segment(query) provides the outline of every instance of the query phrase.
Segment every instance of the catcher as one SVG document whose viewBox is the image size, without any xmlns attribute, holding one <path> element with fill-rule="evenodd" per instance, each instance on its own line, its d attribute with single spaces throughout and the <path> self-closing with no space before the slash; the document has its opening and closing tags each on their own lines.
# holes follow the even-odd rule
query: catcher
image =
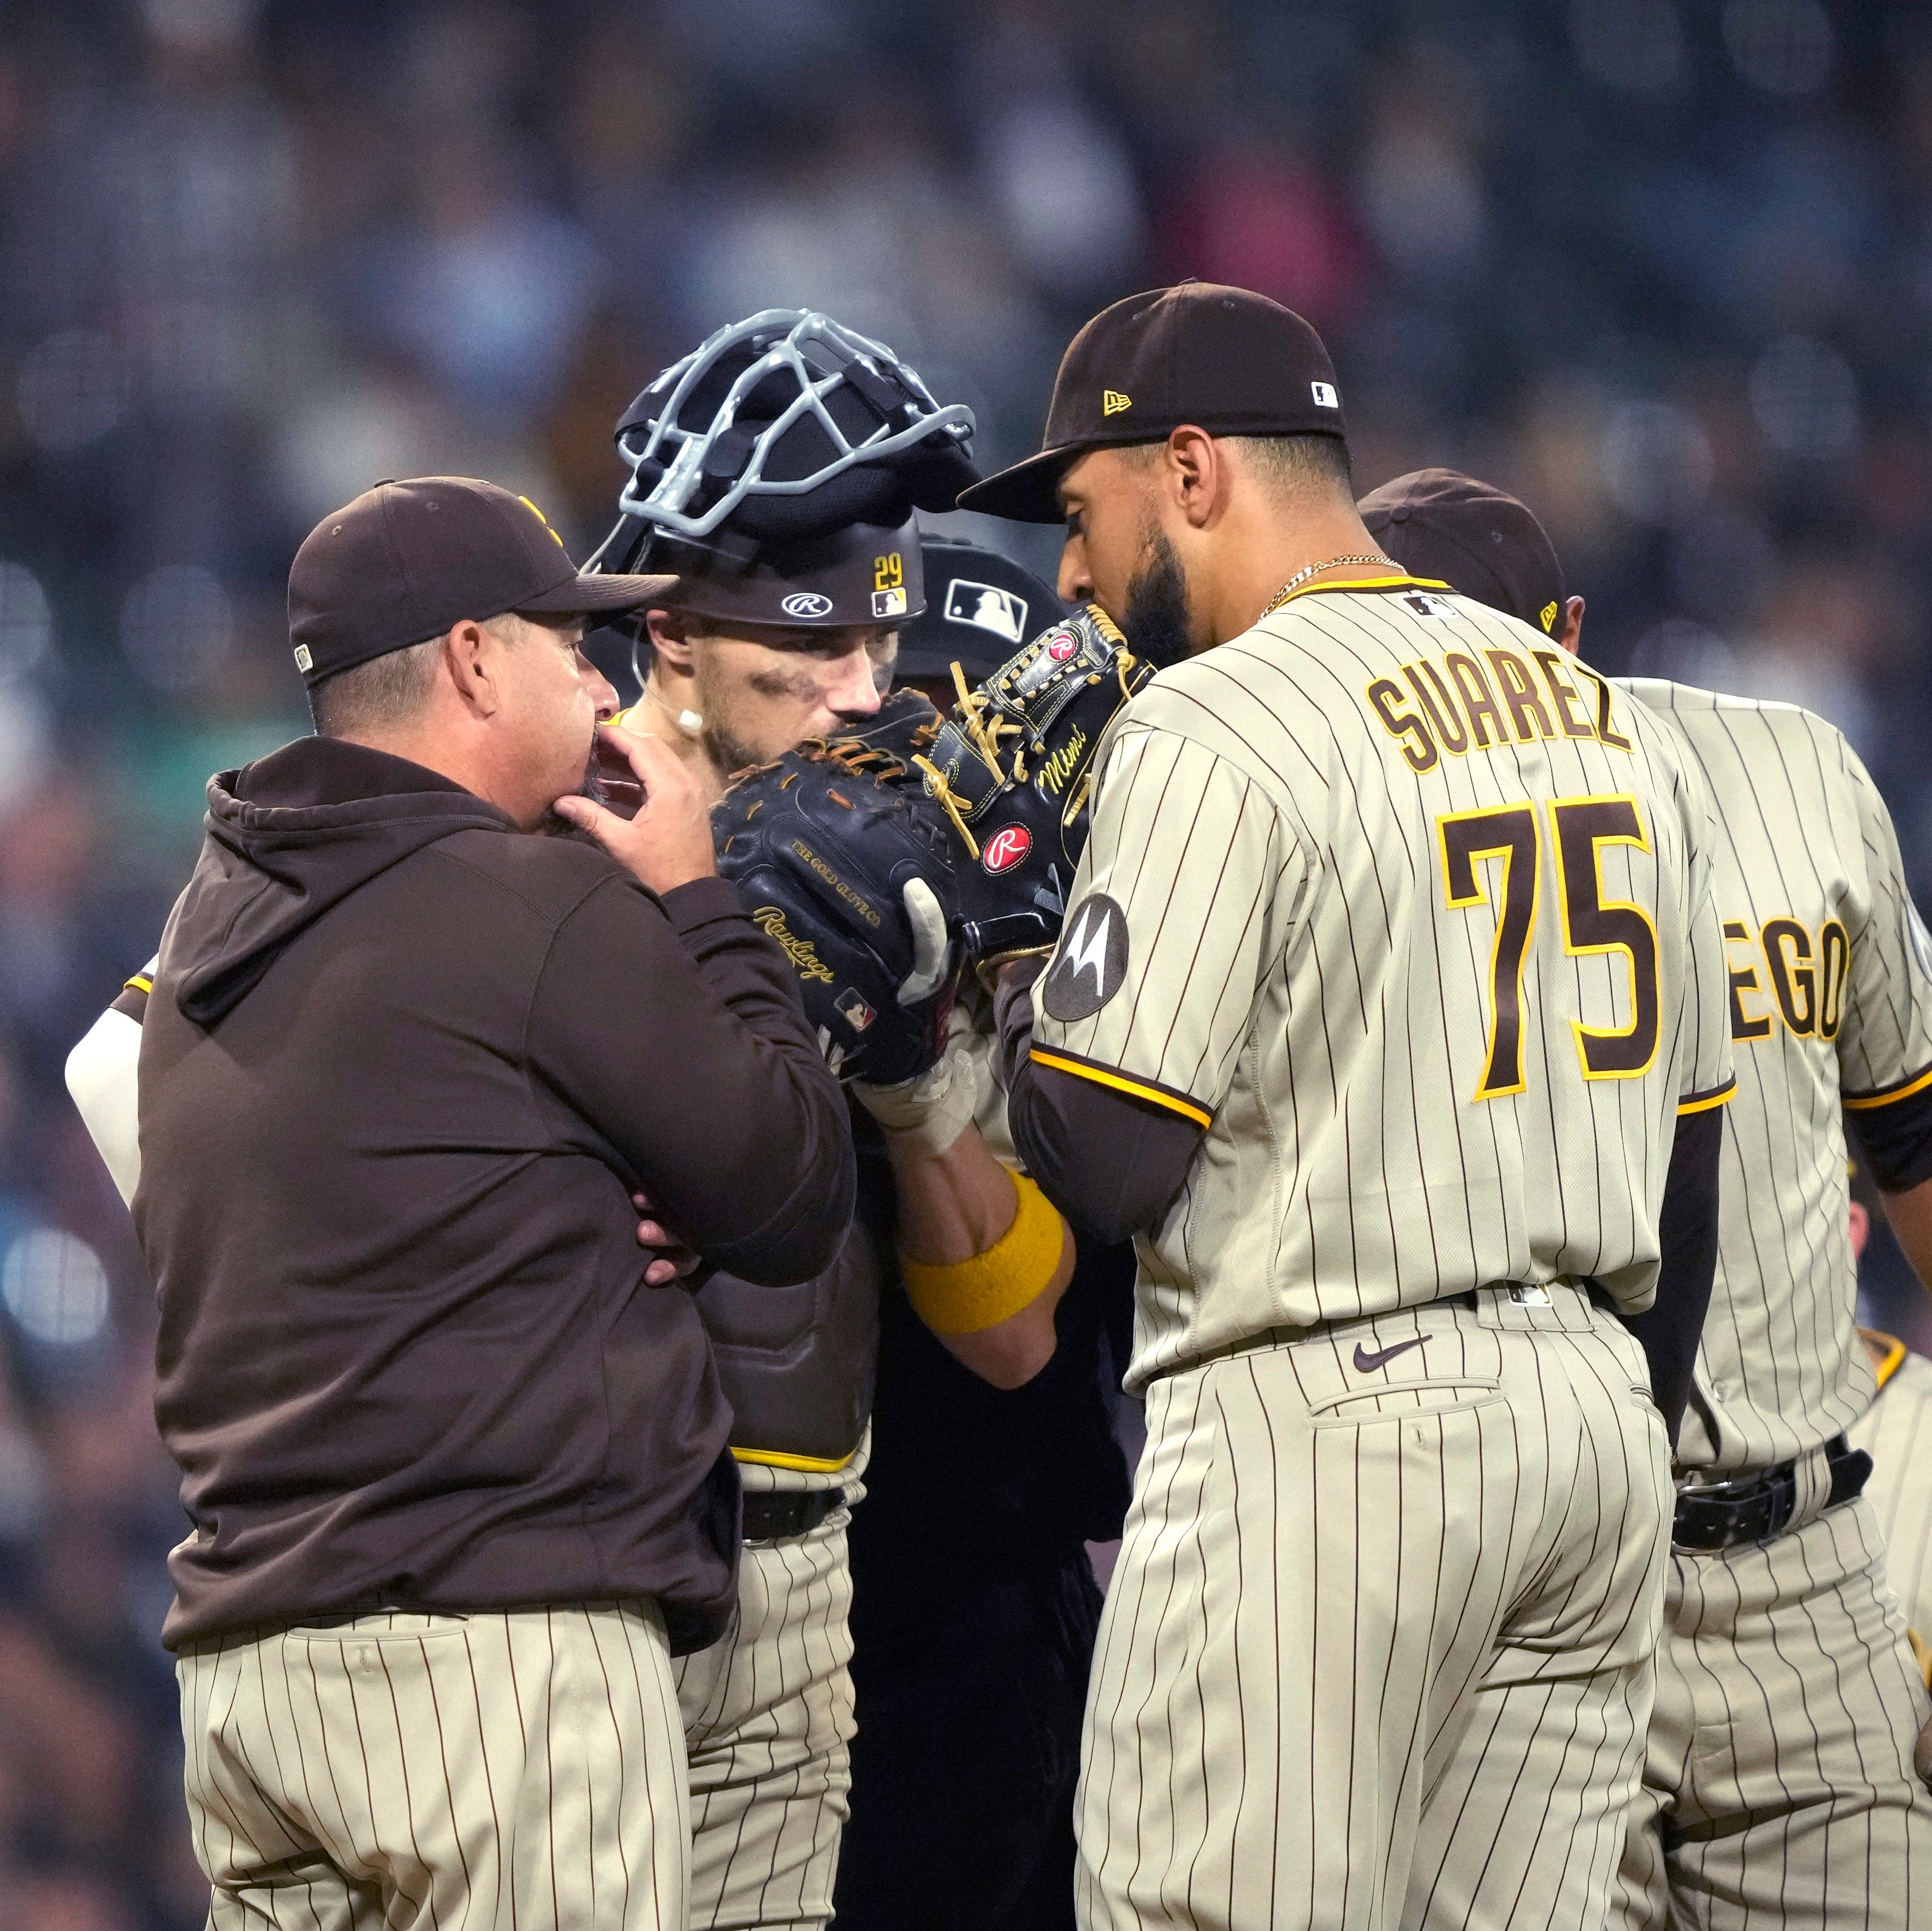
<svg viewBox="0 0 1932 1931">
<path fill-rule="evenodd" d="M 650 385 L 620 424 L 619 446 L 633 472 L 602 567 L 648 553 L 677 580 L 638 630 L 643 692 L 627 721 L 669 743 L 716 798 L 721 865 L 788 957 L 822 1045 L 860 1102 L 863 1231 L 820 1282 L 781 1294 L 714 1276 L 698 1295 L 736 1419 L 732 1438 L 747 1497 L 737 1624 L 680 1674 L 694 1798 L 693 1925 L 815 1924 L 828 1913 L 845 1808 L 854 1676 L 861 1680 L 858 1777 L 836 1899 L 840 1925 L 1070 1923 L 1072 1763 L 1098 1602 L 1083 1543 L 1118 1534 L 1126 1486 L 1099 1372 L 1100 1294 L 1059 1217 L 1007 1161 L 998 1094 L 980 1080 L 956 1000 L 964 916 L 948 856 L 950 826 L 904 775 L 939 739 L 931 706 L 913 693 L 887 698 L 900 628 L 984 604 L 963 583 L 1007 590 L 998 614 L 1058 610 L 1044 586 L 1016 586 L 1003 560 L 941 544 L 930 579 L 912 513 L 958 487 L 963 411 L 941 409 L 890 352 L 818 316 L 775 310 L 722 331 Z M 864 1566 L 862 1655 L 848 1674 L 852 1570 Z"/>
</svg>

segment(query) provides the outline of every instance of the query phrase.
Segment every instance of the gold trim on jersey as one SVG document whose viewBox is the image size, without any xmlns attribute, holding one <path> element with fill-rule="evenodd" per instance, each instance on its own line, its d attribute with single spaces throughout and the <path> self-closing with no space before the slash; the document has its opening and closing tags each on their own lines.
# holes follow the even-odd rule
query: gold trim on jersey
<svg viewBox="0 0 1932 1931">
<path fill-rule="evenodd" d="M 1737 1089 L 1735 1076 L 1720 1087 L 1681 1097 L 1676 1111 L 1679 1117 L 1714 1108 L 1727 1104 L 1734 1096 Z"/>
<path fill-rule="evenodd" d="M 802 1473 L 834 1473 L 848 1465 L 858 1452 L 856 1447 L 842 1458 L 828 1459 L 797 1455 L 782 1451 L 742 1448 L 732 1445 L 730 1453 L 739 1462 L 769 1466 Z"/>
<path fill-rule="evenodd" d="M 1876 1390 L 1881 1392 L 1906 1359 L 1909 1351 L 1905 1343 L 1898 1338 L 1880 1331 L 1860 1328 L 1858 1331 L 1863 1341 L 1883 1343 L 1887 1349 L 1884 1359 L 1874 1366 Z"/>
<path fill-rule="evenodd" d="M 1891 1088 L 1880 1089 L 1864 1095 L 1841 1095 L 1842 1104 L 1847 1110 L 1868 1110 L 1908 1098 L 1932 1085 L 1932 1066 Z"/>
<path fill-rule="evenodd" d="M 1288 593 L 1263 613 L 1263 620 L 1301 597 L 1318 593 L 1378 590 L 1407 586 L 1454 592 L 1451 585 L 1439 580 L 1429 580 L 1404 574 L 1328 583 L 1313 583 Z"/>
<path fill-rule="evenodd" d="M 1036 1044 L 1030 1048 L 1030 1058 L 1048 1068 L 1082 1078 L 1179 1114 L 1206 1130 L 1212 1124 L 1212 1113 L 1189 1097 L 1058 1050 L 1043 1048 Z"/>
</svg>

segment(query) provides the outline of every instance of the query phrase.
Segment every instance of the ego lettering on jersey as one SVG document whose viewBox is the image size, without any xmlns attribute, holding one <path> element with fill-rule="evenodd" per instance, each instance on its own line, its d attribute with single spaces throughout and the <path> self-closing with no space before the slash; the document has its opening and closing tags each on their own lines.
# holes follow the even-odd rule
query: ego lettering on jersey
<svg viewBox="0 0 1932 1931">
<path fill-rule="evenodd" d="M 1628 753 L 1631 743 L 1616 727 L 1610 685 L 1556 650 L 1471 647 L 1426 655 L 1402 666 L 1398 676 L 1377 678 L 1364 694 L 1384 730 L 1397 742 L 1402 758 L 1419 776 L 1436 769 L 1443 759 L 1544 740 L 1581 739 Z M 1454 607 L 1442 603 L 1441 610 L 1416 613 L 1456 616 Z M 1442 601 L 1418 593 L 1403 602 Z"/>
<path fill-rule="evenodd" d="M 1048 1015 L 1068 1024 L 1094 1016 L 1114 996 L 1124 981 L 1128 961 L 1127 921 L 1123 908 L 1105 893 L 1094 893 L 1083 899 L 1070 918 L 1057 959 L 1042 984 L 1042 1001 Z"/>
</svg>

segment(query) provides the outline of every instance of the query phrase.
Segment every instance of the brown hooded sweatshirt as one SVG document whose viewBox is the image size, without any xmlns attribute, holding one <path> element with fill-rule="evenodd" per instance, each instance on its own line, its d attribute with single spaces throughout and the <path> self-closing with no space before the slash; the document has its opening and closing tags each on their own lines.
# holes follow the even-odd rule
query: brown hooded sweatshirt
<svg viewBox="0 0 1932 1931">
<path fill-rule="evenodd" d="M 139 1086 L 142 1168 L 134 1217 L 160 1302 L 157 1411 L 194 1531 L 173 1553 L 168 1644 L 384 1606 L 446 1612 L 650 1596 L 662 1604 L 676 1651 L 712 1641 L 733 1603 L 738 1521 L 727 1407 L 691 1295 L 646 1286 L 628 1194 L 640 1185 L 711 1264 L 758 1283 L 795 1283 L 827 1267 L 844 1235 L 854 1190 L 847 1111 L 804 1021 L 787 964 L 726 882 L 704 879 L 657 898 L 601 852 L 569 839 L 520 835 L 500 811 L 423 767 L 342 741 L 309 738 L 210 783 L 207 843 L 169 923 L 143 1030 Z"/>
</svg>

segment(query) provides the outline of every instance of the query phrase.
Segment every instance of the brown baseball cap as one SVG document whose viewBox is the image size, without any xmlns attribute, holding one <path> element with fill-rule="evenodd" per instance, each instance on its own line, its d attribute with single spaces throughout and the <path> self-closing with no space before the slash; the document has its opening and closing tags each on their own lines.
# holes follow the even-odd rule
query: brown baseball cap
<svg viewBox="0 0 1932 1931">
<path fill-rule="evenodd" d="M 310 686 L 340 671 L 440 634 L 462 619 L 483 621 L 512 611 L 563 615 L 629 610 L 661 599 L 676 579 L 667 575 L 599 575 L 580 573 L 544 516 L 530 500 L 484 480 L 437 477 L 381 482 L 320 523 L 298 548 L 287 583 L 290 633 L 297 666 Z"/>
<path fill-rule="evenodd" d="M 1108 307 L 1083 326 L 1066 352 L 1056 379 L 1040 452 L 963 491 L 958 507 L 1011 520 L 1048 523 L 1061 520 L 1055 491 L 1060 477 L 1089 448 L 1160 442 L 1184 424 L 1220 436 L 1323 434 L 1346 440 L 1343 413 L 1332 363 L 1318 334 L 1305 319 L 1267 297 L 1237 287 L 1191 281 L 1133 295 Z"/>
<path fill-rule="evenodd" d="M 1462 593 L 1552 635 L 1566 607 L 1565 588 L 1561 565 L 1547 533 L 1526 504 L 1496 487 L 1448 468 L 1432 467 L 1399 477 L 1362 498 L 1358 506 L 1364 523 L 1385 553 L 1417 577 L 1442 581 Z"/>
</svg>

